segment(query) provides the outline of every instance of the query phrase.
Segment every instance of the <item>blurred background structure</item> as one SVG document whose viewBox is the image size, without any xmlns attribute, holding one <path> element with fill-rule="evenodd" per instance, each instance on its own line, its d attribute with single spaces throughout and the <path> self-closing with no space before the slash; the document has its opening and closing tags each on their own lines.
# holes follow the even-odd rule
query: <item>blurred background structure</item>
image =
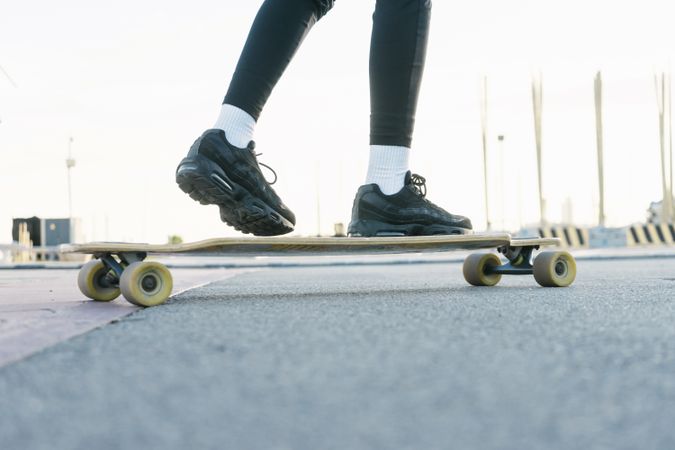
<svg viewBox="0 0 675 450">
<path fill-rule="evenodd" d="M 666 0 L 645 0 L 638 9 L 623 4 L 572 0 L 563 8 L 547 2 L 484 0 L 470 4 L 435 4 L 427 67 L 419 106 L 413 153 L 413 170 L 427 177 L 430 199 L 451 211 L 470 216 L 478 230 L 569 236 L 568 245 L 670 244 L 674 241 L 671 94 L 668 62 L 674 55 L 675 30 L 662 12 Z M 162 242 L 174 235 L 186 241 L 237 234 L 220 223 L 216 208 L 195 205 L 174 186 L 173 171 L 194 138 L 212 123 L 259 2 L 201 1 L 189 9 L 174 4 L 160 8 L 124 0 L 113 9 L 76 0 L 64 6 L 47 4 L 37 17 L 29 4 L 14 4 L 13 14 L 0 17 L 0 240 L 6 248 L 19 246 L 15 219 L 37 216 L 46 222 L 62 218 L 76 234 L 64 233 L 62 239 Z M 352 196 L 364 179 L 367 161 L 369 96 L 367 67 L 371 3 L 340 4 L 314 30 L 276 90 L 258 124 L 256 138 L 263 160 L 279 173 L 278 191 L 298 216 L 297 235 L 340 235 L 349 219 Z M 29 226 L 34 248 L 43 247 L 43 236 Z M 63 174 L 63 143 L 68 142 L 67 173 Z M 610 7 L 614 20 L 596 28 Z M 76 171 L 72 135 L 77 137 Z"/>
</svg>

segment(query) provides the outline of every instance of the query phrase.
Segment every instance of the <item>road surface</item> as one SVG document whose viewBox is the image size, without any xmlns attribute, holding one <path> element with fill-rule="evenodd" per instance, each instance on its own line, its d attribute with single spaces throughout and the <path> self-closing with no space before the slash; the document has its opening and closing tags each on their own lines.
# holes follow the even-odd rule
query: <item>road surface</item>
<svg viewBox="0 0 675 450">
<path fill-rule="evenodd" d="M 675 259 L 662 259 L 580 261 L 577 282 L 567 289 L 542 289 L 529 277 L 506 277 L 497 288 L 475 288 L 465 285 L 459 264 L 434 264 L 258 269 L 178 295 L 165 306 L 138 311 L 113 323 L 57 345 L 0 370 L 0 447 L 4 449 L 183 449 L 188 448 L 277 449 L 675 449 Z"/>
</svg>

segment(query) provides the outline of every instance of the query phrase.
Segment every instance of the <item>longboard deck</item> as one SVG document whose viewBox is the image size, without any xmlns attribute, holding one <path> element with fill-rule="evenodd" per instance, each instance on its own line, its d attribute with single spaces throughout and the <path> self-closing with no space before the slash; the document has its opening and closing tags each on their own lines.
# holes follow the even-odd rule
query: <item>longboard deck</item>
<svg viewBox="0 0 675 450">
<path fill-rule="evenodd" d="M 485 249 L 510 245 L 514 246 L 531 245 L 557 245 L 560 241 L 556 239 L 513 239 L 506 233 L 488 234 L 399 237 L 347 238 L 321 237 L 269 237 L 247 238 L 216 238 L 191 243 L 158 245 L 154 244 L 99 242 L 82 244 L 71 244 L 62 246 L 61 251 L 65 253 L 79 253 L 92 254 L 134 252 L 142 252 L 150 254 L 189 255 L 230 255 L 234 256 L 251 255 L 261 256 L 278 255 L 291 255 L 390 254 Z"/>
<path fill-rule="evenodd" d="M 112 301 L 121 294 L 130 302 L 139 306 L 156 306 L 165 302 L 171 294 L 173 283 L 169 268 L 157 261 L 145 261 L 149 254 L 230 256 L 305 255 L 361 255 L 439 252 L 456 250 L 495 249 L 507 259 L 506 263 L 494 252 L 473 253 L 466 258 L 463 267 L 464 278 L 471 284 L 477 286 L 495 286 L 503 275 L 532 275 L 540 285 L 547 287 L 565 287 L 572 283 L 576 275 L 576 266 L 573 256 L 564 251 L 541 252 L 533 259 L 533 252 L 543 246 L 559 245 L 561 240 L 554 238 L 512 239 L 508 233 L 493 234 L 452 235 L 408 237 L 336 238 L 271 237 L 267 238 L 228 238 L 212 239 L 191 243 L 171 245 L 161 245 L 107 242 L 65 245 L 61 248 L 64 253 L 76 253 L 93 254 L 94 258 L 82 267 L 78 275 L 78 286 L 84 295 L 96 301 Z"/>
</svg>

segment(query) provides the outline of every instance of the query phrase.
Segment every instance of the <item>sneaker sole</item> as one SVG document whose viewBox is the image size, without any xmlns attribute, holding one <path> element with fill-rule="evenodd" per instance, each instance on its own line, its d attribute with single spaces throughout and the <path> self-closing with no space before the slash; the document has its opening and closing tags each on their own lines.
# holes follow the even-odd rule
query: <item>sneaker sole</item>
<svg viewBox="0 0 675 450">
<path fill-rule="evenodd" d="M 221 220 L 235 229 L 243 233 L 259 236 L 272 236 L 286 234 L 294 230 L 294 225 L 275 210 L 263 201 L 253 196 L 248 190 L 229 179 L 220 167 L 207 158 L 199 155 L 196 157 L 183 159 L 176 170 L 176 182 L 182 191 L 189 195 L 192 199 L 203 205 L 216 205 L 220 207 Z"/>
<path fill-rule="evenodd" d="M 348 234 L 353 237 L 376 237 L 399 236 L 418 236 L 441 235 L 458 235 L 473 234 L 472 230 L 460 227 L 435 224 L 431 225 L 419 224 L 404 224 L 398 225 L 372 220 L 358 220 L 349 224 Z"/>
</svg>

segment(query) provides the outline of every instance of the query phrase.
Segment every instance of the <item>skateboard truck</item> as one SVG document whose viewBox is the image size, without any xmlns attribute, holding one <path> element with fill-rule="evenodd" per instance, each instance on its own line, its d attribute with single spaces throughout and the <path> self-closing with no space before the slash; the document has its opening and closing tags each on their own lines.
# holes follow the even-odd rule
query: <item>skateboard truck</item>
<svg viewBox="0 0 675 450">
<path fill-rule="evenodd" d="M 506 245 L 496 249 L 509 261 L 506 263 L 496 267 L 489 267 L 485 269 L 488 274 L 513 275 L 529 275 L 533 274 L 533 258 L 534 251 L 539 249 L 539 245 L 527 246 L 520 246 L 514 247 L 510 245 Z"/>
<path fill-rule="evenodd" d="M 172 277 L 167 267 L 155 261 L 144 262 L 148 252 L 136 251 L 124 251 L 120 252 L 93 252 L 94 259 L 83 266 L 78 276 L 78 285 L 83 294 L 98 301 L 112 301 L 121 294 L 131 303 L 143 307 L 154 306 L 164 303 L 170 295 L 173 287 Z"/>
<path fill-rule="evenodd" d="M 576 276 L 576 263 L 572 255 L 564 251 L 548 251 L 539 253 L 535 258 L 533 253 L 539 249 L 543 241 L 536 238 L 513 239 L 510 243 L 497 247 L 497 251 L 508 260 L 505 264 L 495 253 L 473 254 L 469 255 L 464 261 L 463 272 L 466 281 L 475 286 L 495 286 L 501 279 L 502 275 L 534 275 L 535 280 L 543 287 L 566 287 L 573 283 Z"/>
<path fill-rule="evenodd" d="M 114 257 L 112 253 L 97 253 L 93 255 L 95 259 L 102 261 L 105 266 L 109 269 L 105 275 L 101 280 L 102 284 L 106 284 L 110 287 L 118 287 L 121 278 L 125 268 L 134 262 L 138 262 L 142 261 L 147 257 L 147 253 L 143 252 L 135 252 L 131 253 L 121 253 L 117 254 L 119 261 Z"/>
</svg>

